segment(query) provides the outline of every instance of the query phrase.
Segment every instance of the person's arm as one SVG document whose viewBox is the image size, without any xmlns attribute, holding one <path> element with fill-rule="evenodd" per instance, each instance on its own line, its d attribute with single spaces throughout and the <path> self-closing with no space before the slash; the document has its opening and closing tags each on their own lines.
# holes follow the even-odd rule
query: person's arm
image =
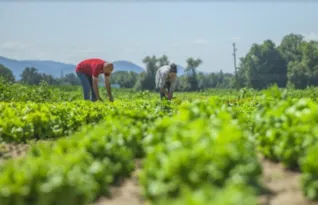
<svg viewBox="0 0 318 205">
<path fill-rule="evenodd" d="M 160 92 L 163 92 L 165 95 L 166 96 L 168 97 L 168 91 L 167 93 L 166 89 L 164 89 L 165 84 L 168 76 L 166 75 L 168 74 L 163 74 L 163 75 L 159 77 L 159 84 Z"/>
<path fill-rule="evenodd" d="M 174 80 L 171 84 L 170 91 L 168 95 L 168 99 L 171 100 L 173 96 L 173 93 L 175 89 L 176 85 L 176 80 Z"/>
<path fill-rule="evenodd" d="M 166 90 L 166 88 L 165 90 L 162 86 L 160 89 L 160 92 L 163 92 L 165 95 L 166 96 L 168 97 L 168 92 Z"/>
<path fill-rule="evenodd" d="M 96 99 L 98 100 L 102 100 L 99 94 L 99 90 L 98 85 L 99 78 L 98 77 L 99 75 L 97 67 L 99 65 L 93 65 L 92 68 L 92 83 L 93 89 L 95 93 Z"/>
<path fill-rule="evenodd" d="M 168 100 L 171 100 L 173 96 L 173 92 L 170 91 L 168 94 Z"/>
<path fill-rule="evenodd" d="M 92 76 L 92 79 L 93 89 L 95 93 L 97 100 L 101 100 L 99 93 L 98 84 L 98 77 Z"/>
<path fill-rule="evenodd" d="M 110 76 L 106 76 L 105 74 L 105 85 L 109 99 L 112 103 L 113 101 L 113 97 L 111 91 L 111 87 Z"/>
</svg>

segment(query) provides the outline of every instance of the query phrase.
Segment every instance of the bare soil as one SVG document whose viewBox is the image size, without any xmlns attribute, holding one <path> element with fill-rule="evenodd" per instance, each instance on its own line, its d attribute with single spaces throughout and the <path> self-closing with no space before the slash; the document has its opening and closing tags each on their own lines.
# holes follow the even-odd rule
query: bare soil
<svg viewBox="0 0 318 205">
<path fill-rule="evenodd" d="M 108 198 L 104 197 L 101 198 L 95 203 L 91 205 L 142 205 L 146 204 L 142 198 L 141 195 L 141 191 L 139 185 L 138 187 L 137 179 L 133 176 L 132 178 L 125 180 L 122 186 L 118 187 L 113 187 L 111 191 L 112 195 L 112 198 Z"/>
<path fill-rule="evenodd" d="M 279 163 L 276 163 L 266 159 L 261 158 L 263 169 L 262 183 L 267 193 L 259 197 L 259 204 L 262 205 L 318 205 L 318 202 L 310 201 L 304 197 L 301 187 L 300 179 L 301 177 L 301 173 L 296 171 L 292 171 L 285 168 Z M 111 198 L 102 197 L 92 205 L 145 205 L 148 203 L 142 198 L 141 189 L 138 183 L 137 175 L 140 170 L 140 161 L 136 161 L 136 169 L 133 173 L 131 178 L 124 180 L 120 186 L 111 188 Z M 23 157 L 31 145 L 25 144 L 15 144 L 5 143 L 0 145 L 0 162 L 9 158 Z"/>
<path fill-rule="evenodd" d="M 136 169 L 133 173 L 131 178 L 124 180 L 121 186 L 117 187 L 112 187 L 111 189 L 111 193 L 112 197 L 110 198 L 102 197 L 95 203 L 91 205 L 142 205 L 146 205 L 146 203 L 141 194 L 141 189 L 139 185 L 138 184 L 138 180 L 137 176 L 139 171 L 140 171 L 140 161 L 136 161 Z"/>
<path fill-rule="evenodd" d="M 270 193 L 265 194 L 259 198 L 260 204 L 265 205 L 318 205 L 318 202 L 313 202 L 306 199 L 303 194 L 301 187 L 301 173 L 299 172 L 288 170 L 279 163 L 275 163 L 265 159 L 260 159 L 262 160 L 263 172 L 262 182 L 265 187 Z"/>
<path fill-rule="evenodd" d="M 0 145 L 0 160 L 4 160 L 9 158 L 13 158 L 20 157 L 24 156 L 28 149 L 30 145 L 28 144 L 19 144 L 7 143 L 3 143 L 1 144 Z"/>
<path fill-rule="evenodd" d="M 0 143 L 0 162 L 11 158 L 24 157 L 31 146 L 35 144 L 46 143 L 54 143 L 54 139 L 45 139 L 47 140 L 43 140 L 31 141 L 27 143 L 3 143 L 5 142 Z"/>
<path fill-rule="evenodd" d="M 288 170 L 279 163 L 275 163 L 265 159 L 261 159 L 263 170 L 262 182 L 264 187 L 268 192 L 259 197 L 259 204 L 262 205 L 318 205 L 318 202 L 309 201 L 309 200 L 305 198 L 302 192 L 300 181 L 301 173 L 299 172 Z M 112 198 L 108 198 L 102 197 L 95 203 L 91 205 L 146 205 L 147 203 L 143 199 L 141 195 L 141 189 L 138 183 L 137 174 L 141 167 L 138 167 L 131 178 L 124 181 L 124 182 L 120 187 L 116 187 L 112 188 Z"/>
</svg>

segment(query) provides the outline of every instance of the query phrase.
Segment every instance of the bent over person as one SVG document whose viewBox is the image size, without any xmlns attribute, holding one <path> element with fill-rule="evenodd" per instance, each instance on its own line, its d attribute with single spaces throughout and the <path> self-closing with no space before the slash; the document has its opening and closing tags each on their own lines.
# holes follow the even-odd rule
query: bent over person
<svg viewBox="0 0 318 205">
<path fill-rule="evenodd" d="M 108 96 L 110 101 L 113 102 L 113 99 L 111 91 L 110 76 L 114 68 L 113 64 L 98 58 L 91 58 L 81 61 L 76 67 L 76 73 L 78 77 L 79 78 L 83 89 L 84 99 L 85 100 L 89 100 L 93 101 L 100 100 L 102 101 L 102 98 L 100 96 L 98 86 L 98 79 L 99 75 L 103 73 L 104 75 L 105 82 L 105 86 L 107 90 Z M 91 94 L 91 99 L 90 96 L 90 92 Z"/>
<path fill-rule="evenodd" d="M 156 77 L 156 88 L 159 88 L 160 95 L 160 99 L 163 99 L 161 98 L 165 97 L 169 100 L 171 100 L 173 96 L 173 92 L 174 92 L 176 86 L 177 70 L 177 66 L 173 63 L 170 65 L 166 65 L 161 67 L 157 70 Z"/>
</svg>

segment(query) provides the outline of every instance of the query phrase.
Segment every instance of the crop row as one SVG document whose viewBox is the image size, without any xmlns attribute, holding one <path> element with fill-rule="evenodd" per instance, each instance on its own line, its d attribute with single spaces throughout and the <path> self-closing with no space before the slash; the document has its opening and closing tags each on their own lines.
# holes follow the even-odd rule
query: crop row
<svg viewBox="0 0 318 205">
<path fill-rule="evenodd" d="M 287 168 L 294 169 L 300 169 L 302 173 L 302 180 L 301 182 L 305 196 L 313 200 L 318 200 L 318 163 L 317 159 L 318 135 L 318 107 L 317 103 L 310 99 L 303 98 L 301 99 L 293 99 L 283 97 L 275 102 L 266 101 L 266 99 L 255 113 L 253 124 L 253 132 L 258 148 L 264 156 L 274 161 L 282 162 Z"/>
<path fill-rule="evenodd" d="M 141 122 L 124 116 L 114 119 L 109 116 L 105 118 L 105 121 L 95 125 L 84 126 L 81 131 L 67 138 L 58 139 L 55 143 L 43 143 L 32 146 L 26 156 L 22 158 L 6 160 L 0 167 L 0 200 L 2 205 L 34 205 L 61 204 L 76 205 L 87 204 L 93 201 L 99 196 L 103 194 L 108 193 L 110 185 L 116 183 L 123 177 L 128 177 L 134 168 L 134 158 L 142 155 L 141 139 L 147 127 Z"/>
<path fill-rule="evenodd" d="M 115 183 L 122 177 L 128 177 L 133 169 L 135 157 L 144 157 L 139 180 L 145 197 L 153 204 L 240 204 L 255 205 L 261 171 L 261 167 L 256 154 L 256 146 L 268 158 L 281 162 L 291 168 L 300 166 L 302 173 L 302 184 L 305 195 L 310 199 L 318 199 L 318 164 L 316 159 L 318 147 L 318 129 L 317 124 L 318 114 L 318 105 L 310 99 L 265 99 L 253 112 L 247 101 L 244 105 L 249 109 L 248 113 L 242 111 L 242 107 L 228 107 L 221 98 L 216 97 L 208 99 L 182 103 L 176 110 L 176 103 L 138 100 L 131 102 L 117 102 L 110 104 L 84 102 L 36 104 L 32 103 L 0 103 L 1 115 L 8 118 L 0 122 L 21 123 L 28 119 L 24 126 L 32 124 L 36 128 L 43 127 L 35 130 L 50 130 L 45 132 L 33 131 L 33 135 L 24 136 L 16 139 L 22 140 L 40 137 L 48 131 L 47 137 L 65 135 L 87 124 L 96 124 L 86 126 L 79 132 L 50 144 L 38 144 L 33 146 L 25 158 L 7 160 L 0 168 L 0 201 L 4 204 L 17 204 L 22 205 L 35 204 L 87 204 L 93 201 L 99 196 L 109 191 L 109 186 Z M 58 135 L 54 135 L 52 128 L 55 124 L 46 124 L 55 119 L 64 120 L 60 125 L 67 127 Z M 12 129 L 4 129 L 0 127 L 1 138 L 9 140 L 16 138 L 12 136 L 4 138 L 3 133 L 10 133 Z M 68 124 L 79 118 L 79 124 Z M 40 117 L 29 117 L 34 115 L 38 116 L 44 113 L 51 113 Z"/>
<path fill-rule="evenodd" d="M 0 141 L 11 142 L 25 142 L 29 140 L 38 139 L 56 138 L 69 135 L 84 125 L 98 122 L 106 116 L 111 115 L 115 117 L 124 115 L 131 118 L 146 120 L 152 120 L 158 117 L 172 112 L 172 109 L 170 105 L 156 105 L 154 101 L 143 101 L 127 102 L 123 103 L 119 102 L 109 104 L 99 103 L 93 103 L 89 101 L 75 101 L 71 102 L 51 103 L 16 102 L 0 102 Z"/>
<path fill-rule="evenodd" d="M 179 109 L 177 114 L 172 117 L 165 117 L 154 123 L 147 136 L 143 141 L 143 145 L 146 154 L 140 176 L 140 182 L 143 188 L 145 197 L 154 204 L 234 204 L 256 205 L 256 196 L 259 190 L 259 178 L 262 172 L 260 164 L 258 160 L 253 142 L 249 140 L 248 134 L 240 128 L 241 116 L 236 111 L 231 108 L 222 105 L 222 102 L 216 99 L 207 101 L 197 101 L 190 104 L 183 104 Z"/>
<path fill-rule="evenodd" d="M 27 103 L 23 102 L 7 103 L 0 102 L 0 119 L 1 117 L 0 126 L 0 139 L 9 142 L 16 142 L 25 141 L 33 139 L 41 139 L 61 137 L 69 134 L 86 124 L 97 122 L 105 116 L 110 109 L 106 106 L 102 104 L 95 104 L 88 102 L 79 101 L 77 102 L 51 103 L 33 103 L 31 102 Z"/>
<path fill-rule="evenodd" d="M 255 204 L 255 189 L 261 172 L 261 168 L 254 152 L 252 144 L 239 126 L 240 116 L 230 108 L 223 106 L 216 100 L 201 102 L 185 103 L 178 110 L 177 114 L 157 119 L 164 114 L 168 114 L 169 106 L 164 104 L 153 106 L 149 103 L 137 106 L 136 110 L 123 111 L 126 107 L 122 105 L 113 110 L 113 115 L 106 116 L 103 121 L 95 125 L 84 126 L 81 131 L 69 137 L 59 139 L 54 143 L 43 143 L 34 145 L 24 158 L 7 160 L 0 167 L 0 200 L 3 205 L 12 204 L 26 205 L 33 204 L 70 204 L 87 204 L 93 201 L 99 196 L 109 192 L 109 186 L 115 183 L 122 177 L 128 177 L 134 168 L 134 157 L 145 157 L 140 177 L 140 183 L 143 188 L 146 198 L 155 204 L 161 203 L 190 204 L 188 200 L 197 202 L 194 204 L 208 204 L 212 201 L 220 203 L 235 204 L 244 202 L 244 204 Z M 225 198 L 219 197 L 224 194 L 230 197 Z M 153 108 L 153 113 L 149 112 L 148 108 Z"/>
<path fill-rule="evenodd" d="M 80 87 L 72 86 L 49 86 L 44 82 L 39 85 L 33 86 L 7 82 L 0 77 L 0 101 L 3 102 L 28 102 L 26 101 L 33 102 L 58 102 L 71 101 L 81 99 L 81 92 Z"/>
</svg>

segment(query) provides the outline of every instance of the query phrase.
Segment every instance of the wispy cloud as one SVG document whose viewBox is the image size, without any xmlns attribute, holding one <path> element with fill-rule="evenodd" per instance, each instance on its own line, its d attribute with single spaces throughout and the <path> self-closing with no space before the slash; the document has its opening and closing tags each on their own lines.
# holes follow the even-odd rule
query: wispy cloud
<svg viewBox="0 0 318 205">
<path fill-rule="evenodd" d="M 304 36 L 305 40 L 309 40 L 307 41 L 313 40 L 318 41 L 318 34 L 313 32 L 309 32 L 311 33 L 303 34 L 302 35 Z"/>
<path fill-rule="evenodd" d="M 73 50 L 73 53 L 81 53 L 85 54 L 96 53 L 100 53 L 104 51 L 97 49 L 82 48 L 77 49 Z"/>
<path fill-rule="evenodd" d="M 171 47 L 172 45 L 172 47 L 176 47 L 180 45 L 181 44 L 176 43 L 172 43 Z"/>
<path fill-rule="evenodd" d="M 30 47 L 30 44 L 14 41 L 6 41 L 0 45 L 1 49 L 8 51 L 19 51 L 24 50 Z"/>
<path fill-rule="evenodd" d="M 127 47 L 125 48 L 124 49 L 123 47 L 122 52 L 127 53 L 132 53 L 136 51 L 136 49 Z"/>
<path fill-rule="evenodd" d="M 76 63 L 86 58 L 97 57 L 101 57 L 104 52 L 102 49 L 95 48 L 77 47 L 72 47 L 74 48 L 70 48 L 68 52 L 64 55 L 63 56 L 64 61 L 70 63 Z"/>
<path fill-rule="evenodd" d="M 209 43 L 209 41 L 205 39 L 199 38 L 197 40 L 196 38 L 193 42 L 192 40 L 192 44 L 201 45 L 208 45 Z"/>
<path fill-rule="evenodd" d="M 234 41 L 238 41 L 242 38 L 235 36 L 231 38 L 233 42 Z"/>
</svg>

